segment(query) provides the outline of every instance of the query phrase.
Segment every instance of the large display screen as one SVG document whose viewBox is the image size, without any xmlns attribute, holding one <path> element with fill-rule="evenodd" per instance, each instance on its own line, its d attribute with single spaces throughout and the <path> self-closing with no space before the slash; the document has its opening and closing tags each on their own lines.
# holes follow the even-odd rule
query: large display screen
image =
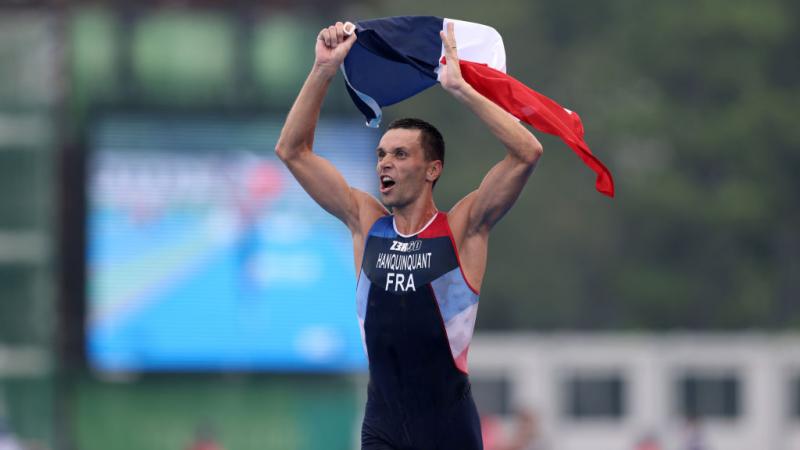
<svg viewBox="0 0 800 450">
<path fill-rule="evenodd" d="M 344 225 L 317 206 L 273 153 L 283 118 L 164 117 L 139 114 L 114 114 L 97 120 L 90 133 L 87 190 L 87 353 L 90 365 L 98 371 L 349 371 L 364 369 L 366 362 L 355 311 L 355 274 L 351 236 Z M 334 164 L 352 186 L 372 193 L 377 187 L 374 150 L 378 139 L 377 131 L 364 127 L 360 119 L 330 120 L 321 119 L 316 135 L 315 150 Z"/>
</svg>

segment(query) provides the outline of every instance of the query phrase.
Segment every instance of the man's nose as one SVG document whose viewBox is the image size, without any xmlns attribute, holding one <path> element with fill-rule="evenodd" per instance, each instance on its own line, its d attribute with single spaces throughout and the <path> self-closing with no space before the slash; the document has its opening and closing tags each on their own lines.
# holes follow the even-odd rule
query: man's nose
<svg viewBox="0 0 800 450">
<path fill-rule="evenodd" d="M 378 161 L 378 168 L 381 169 L 388 167 L 390 167 L 392 164 L 391 156 L 387 155 L 382 158 Z"/>
</svg>

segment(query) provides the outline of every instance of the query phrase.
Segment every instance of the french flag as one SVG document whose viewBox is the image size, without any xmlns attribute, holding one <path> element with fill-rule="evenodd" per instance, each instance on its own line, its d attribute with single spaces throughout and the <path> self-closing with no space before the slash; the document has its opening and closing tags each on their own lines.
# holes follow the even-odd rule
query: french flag
<svg viewBox="0 0 800 450">
<path fill-rule="evenodd" d="M 342 64 L 347 91 L 357 107 L 366 117 L 368 126 L 377 127 L 382 117 L 381 108 L 404 100 L 437 83 L 440 67 L 446 64 L 444 49 L 438 33 L 453 22 L 462 76 L 473 88 L 518 119 L 527 123 L 540 131 L 558 136 L 596 173 L 596 189 L 607 196 L 614 197 L 614 184 L 609 170 L 591 151 L 585 142 L 582 122 L 577 113 L 561 106 L 549 98 L 531 89 L 507 74 L 505 52 L 502 39 L 498 32 L 489 26 L 457 20 L 430 16 L 400 16 L 356 22 L 357 40 Z"/>
</svg>

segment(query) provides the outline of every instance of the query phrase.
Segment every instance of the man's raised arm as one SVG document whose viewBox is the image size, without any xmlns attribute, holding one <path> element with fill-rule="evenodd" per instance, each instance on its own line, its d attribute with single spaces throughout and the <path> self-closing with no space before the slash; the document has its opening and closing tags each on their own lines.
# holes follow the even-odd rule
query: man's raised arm
<svg viewBox="0 0 800 450">
<path fill-rule="evenodd" d="M 447 33 L 441 31 L 443 44 L 445 48 L 446 64 L 440 76 L 440 82 L 443 88 L 468 107 L 482 120 L 507 149 L 506 157 L 488 172 L 478 189 L 467 196 L 454 210 L 463 222 L 467 234 L 483 234 L 488 232 L 512 206 L 520 194 L 543 151 L 540 142 L 522 125 L 510 115 L 466 83 L 461 74 L 452 22 L 449 23 Z"/>
<path fill-rule="evenodd" d="M 275 149 L 278 156 L 286 165 L 301 185 L 317 203 L 330 213 L 341 220 L 355 233 L 361 231 L 359 212 L 360 206 L 365 203 L 374 208 L 367 198 L 367 194 L 351 188 L 338 170 L 327 160 L 313 153 L 313 139 L 323 101 L 330 84 L 343 60 L 356 40 L 356 33 L 346 34 L 344 23 L 338 23 L 322 30 L 319 34 L 316 41 L 314 65 L 288 115 Z M 373 204 L 380 206 L 376 200 L 372 199 Z"/>
</svg>

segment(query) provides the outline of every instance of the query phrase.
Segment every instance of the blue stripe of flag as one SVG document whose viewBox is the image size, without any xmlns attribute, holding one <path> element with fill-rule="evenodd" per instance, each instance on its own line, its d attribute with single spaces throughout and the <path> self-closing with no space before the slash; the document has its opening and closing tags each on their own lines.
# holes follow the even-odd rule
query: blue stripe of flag
<svg viewBox="0 0 800 450">
<path fill-rule="evenodd" d="M 377 126 L 381 116 L 380 108 L 402 101 L 437 83 L 436 69 L 441 52 L 441 42 L 439 34 L 443 24 L 443 18 L 428 16 L 402 16 L 362 21 L 356 23 L 358 39 L 346 58 L 343 65 L 347 90 L 357 107 L 365 116 L 371 126 Z"/>
</svg>

